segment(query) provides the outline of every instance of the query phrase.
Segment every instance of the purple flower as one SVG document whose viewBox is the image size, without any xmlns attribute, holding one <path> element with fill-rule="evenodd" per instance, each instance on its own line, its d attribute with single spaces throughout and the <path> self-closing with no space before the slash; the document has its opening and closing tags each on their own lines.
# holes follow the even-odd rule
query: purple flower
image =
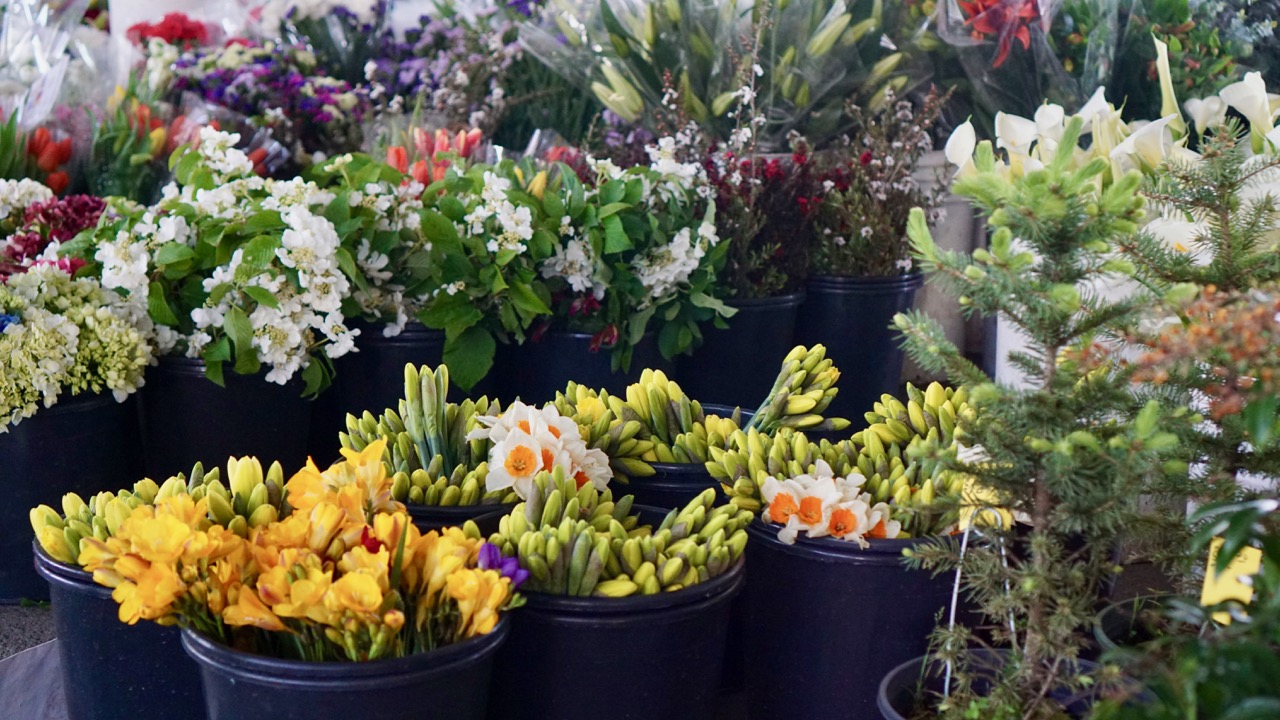
<svg viewBox="0 0 1280 720">
<path fill-rule="evenodd" d="M 9 314 L 0 313 L 0 333 L 3 333 L 8 326 L 18 324 L 21 320 L 18 316 Z M 522 569 L 521 572 L 525 572 Z"/>
<path fill-rule="evenodd" d="M 504 557 L 496 545 L 486 542 L 481 546 L 478 563 L 479 569 L 490 570 L 498 570 L 501 575 L 511 580 L 513 590 L 517 589 L 530 576 L 528 571 L 520 567 L 516 557 Z"/>
</svg>

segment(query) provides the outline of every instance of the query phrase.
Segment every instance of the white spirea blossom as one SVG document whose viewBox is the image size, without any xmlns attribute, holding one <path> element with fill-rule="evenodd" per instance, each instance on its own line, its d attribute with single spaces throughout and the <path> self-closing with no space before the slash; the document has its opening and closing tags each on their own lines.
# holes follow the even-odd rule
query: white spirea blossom
<svg viewBox="0 0 1280 720">
<path fill-rule="evenodd" d="M 54 193 L 46 186 L 39 182 L 25 178 L 18 180 L 0 180 L 0 219 L 8 218 L 23 211 L 32 204 L 39 202 L 45 202 L 54 198 Z"/>
</svg>

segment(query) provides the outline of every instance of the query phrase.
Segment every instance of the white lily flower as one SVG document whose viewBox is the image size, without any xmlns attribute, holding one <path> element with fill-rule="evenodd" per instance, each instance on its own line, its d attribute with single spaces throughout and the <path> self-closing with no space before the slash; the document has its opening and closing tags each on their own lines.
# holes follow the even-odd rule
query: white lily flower
<svg viewBox="0 0 1280 720">
<path fill-rule="evenodd" d="M 1202 134 L 1208 129 L 1217 127 L 1225 121 L 1227 112 L 1227 104 L 1221 97 L 1212 96 L 1204 99 L 1190 99 L 1184 102 L 1183 107 L 1192 119 L 1197 133 Z"/>
<path fill-rule="evenodd" d="M 1118 114 L 1113 106 L 1105 98 L 1105 87 L 1099 87 L 1085 104 L 1074 115 L 1083 118 L 1082 135 L 1088 134 L 1092 132 L 1095 118 L 1100 115 Z"/>
<path fill-rule="evenodd" d="M 1185 133 L 1186 127 L 1181 117 L 1173 85 L 1169 61 L 1167 44 L 1153 37 L 1157 51 L 1157 68 L 1160 81 L 1162 98 L 1161 115 L 1165 117 L 1173 115 L 1174 119 L 1170 123 L 1171 130 L 1179 134 Z"/>
</svg>

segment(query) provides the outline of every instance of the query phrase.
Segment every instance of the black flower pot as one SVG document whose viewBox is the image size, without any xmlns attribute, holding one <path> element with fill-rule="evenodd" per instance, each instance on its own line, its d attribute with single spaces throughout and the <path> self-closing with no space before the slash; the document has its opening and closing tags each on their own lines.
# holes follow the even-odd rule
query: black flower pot
<svg viewBox="0 0 1280 720">
<path fill-rule="evenodd" d="M 314 401 L 309 454 L 322 464 L 338 458 L 340 445 L 338 435 L 346 429 L 346 415 L 361 416 L 366 410 L 379 417 L 386 409 L 397 410 L 404 395 L 404 369 L 406 365 L 438 367 L 442 364 L 445 336 L 443 331 L 431 329 L 417 322 L 408 322 L 401 333 L 393 337 L 386 337 L 382 332 L 387 325 L 353 321 L 352 326 L 361 329 L 356 344 L 357 350 L 334 360 L 335 374 L 333 386 Z M 483 395 L 492 395 L 492 373 L 465 394 L 451 383 L 448 399 L 455 402 L 467 396 L 478 398 Z"/>
<path fill-rule="evenodd" d="M 716 713 L 731 601 L 742 585 L 743 565 L 740 561 L 732 570 L 708 581 L 674 592 L 630 598 L 571 597 L 527 592 L 525 605 L 513 614 L 511 639 L 499 655 L 488 720 L 710 720 Z"/>
<path fill-rule="evenodd" d="M 430 651 L 401 658 L 364 662 L 311 662 L 281 659 L 239 651 L 188 630 L 182 630 L 182 643 L 189 655 L 201 666 L 208 720 L 244 720 L 248 718 L 270 718 L 274 720 L 315 720 L 319 718 L 359 718 L 363 720 L 480 720 L 484 719 L 494 656 L 507 636 L 511 618 L 504 618 L 491 633 Z"/>
<path fill-rule="evenodd" d="M 281 461 L 287 477 L 305 464 L 312 408 L 310 402 L 302 398 L 303 382 L 296 376 L 286 386 L 265 381 L 265 372 L 248 376 L 235 374 L 228 367 L 223 388 L 206 379 L 202 360 L 167 356 L 149 372 L 146 385 L 142 392 L 142 427 L 146 473 L 159 481 L 180 472 L 187 473 L 198 460 L 206 469 L 224 466 L 229 456 L 256 456 L 265 466 L 274 461 Z"/>
<path fill-rule="evenodd" d="M 495 380 L 505 403 L 518 398 L 529 404 L 540 404 L 554 400 L 556 393 L 564 390 L 569 381 L 594 389 L 606 388 L 610 393 L 625 396 L 625 387 L 638 381 L 645 368 L 660 369 L 669 374 L 674 363 L 663 358 L 654 335 L 645 335 L 634 348 L 629 371 L 612 371 L 612 349 L 602 348 L 595 351 L 591 350 L 592 334 L 549 331 L 537 339 L 531 338 L 522 345 L 500 346 L 498 350 L 498 376 Z"/>
<path fill-rule="evenodd" d="M 118 605 L 111 597 L 112 590 L 95 583 L 90 574 L 79 568 L 54 561 L 35 543 L 35 568 L 49 583 L 68 720 L 198 720 L 205 717 L 198 667 L 182 650 L 179 629 L 144 621 L 129 626 L 118 619 Z"/>
<path fill-rule="evenodd" d="M 745 595 L 746 615 L 745 659 L 750 718 L 873 717 L 877 690 L 886 669 L 925 652 L 939 612 L 950 603 L 950 578 L 904 567 L 901 551 L 925 540 L 871 540 L 866 550 L 851 542 L 826 538 L 798 538 L 794 545 L 786 545 L 777 538 L 779 527 L 759 520 L 748 527 L 747 559 L 750 566 Z"/>
<path fill-rule="evenodd" d="M 917 710 L 930 699 L 921 695 L 921 691 L 939 698 L 945 689 L 945 663 L 922 656 L 905 661 L 884 675 L 878 687 L 876 705 L 883 720 L 906 720 L 917 716 Z M 982 682 L 982 676 L 993 677 L 999 674 L 1008 658 L 1008 650 L 973 650 L 974 670 L 979 679 L 974 684 L 974 691 L 980 694 L 990 685 Z M 1049 698 L 1066 704 L 1065 709 L 1070 717 L 1081 718 L 1086 717 L 1096 698 L 1089 696 L 1071 698 L 1065 690 L 1048 693 Z M 1100 669 L 1099 665 L 1083 660 L 1076 660 L 1076 672 L 1092 672 Z M 855 717 L 875 717 L 869 713 Z"/>
<path fill-rule="evenodd" d="M 850 277 L 818 276 L 809 278 L 806 297 L 797 323 L 796 343 L 810 346 L 820 343 L 827 347 L 827 356 L 841 372 L 838 395 L 826 411 L 827 416 L 859 419 L 886 393 L 899 394 L 904 353 L 890 324 L 894 315 L 912 309 L 916 292 L 923 285 L 923 273 L 915 272 L 907 275 L 888 277 Z"/>
<path fill-rule="evenodd" d="M 468 506 L 434 506 L 405 503 L 406 509 L 416 527 L 423 533 L 447 527 L 460 527 L 468 520 L 474 521 L 481 531 L 483 537 L 487 537 L 497 532 L 500 519 L 511 512 L 516 503 L 500 504 L 487 504 Z"/>
<path fill-rule="evenodd" d="M 32 532 L 27 513 L 34 507 L 43 503 L 59 509 L 62 495 L 74 491 L 86 500 L 95 493 L 129 487 L 141 477 L 140 450 L 135 400 L 117 403 L 111 395 L 83 395 L 75 397 L 66 394 L 58 403 L 27 418 L 0 435 L 0 486 L 5 489 L 6 499 L 0 508 L 0 603 L 49 599 L 49 589 L 32 566 L 30 551 Z"/>
<path fill-rule="evenodd" d="M 704 343 L 689 357 L 680 359 L 677 372 L 678 381 L 689 396 L 702 402 L 755 408 L 762 402 L 771 389 L 780 370 L 782 361 L 794 346 L 797 317 L 806 294 L 802 292 L 775 297 L 726 301 L 739 312 L 726 320 L 729 328 L 719 329 L 709 326 L 703 330 Z"/>
<path fill-rule="evenodd" d="M 1093 635 L 1102 654 L 1121 648 L 1134 648 L 1144 643 L 1158 638 L 1162 634 L 1143 621 L 1152 615 L 1162 616 L 1163 611 L 1174 596 L 1167 594 L 1141 596 L 1111 603 L 1101 610 L 1095 618 L 1093 629 Z"/>
</svg>

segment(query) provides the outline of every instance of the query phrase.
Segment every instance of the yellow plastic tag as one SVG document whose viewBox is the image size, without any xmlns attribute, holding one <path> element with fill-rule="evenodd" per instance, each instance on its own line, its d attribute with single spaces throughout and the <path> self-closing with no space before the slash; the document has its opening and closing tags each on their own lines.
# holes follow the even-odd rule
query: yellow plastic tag
<svg viewBox="0 0 1280 720">
<path fill-rule="evenodd" d="M 995 518 L 989 510 L 993 510 L 999 515 L 1001 527 L 1007 530 L 1013 525 L 1013 515 L 1006 509 L 993 507 L 998 500 L 997 494 L 989 488 L 982 485 L 972 476 L 966 476 L 962 490 L 962 504 L 959 517 L 959 529 L 963 532 L 974 524 L 980 527 L 989 527 L 996 524 Z"/>
<path fill-rule="evenodd" d="M 1262 555 L 1258 548 L 1246 547 L 1242 549 L 1223 572 L 1219 574 L 1215 570 L 1218 554 L 1223 544 L 1223 538 L 1215 538 L 1210 545 L 1201 600 L 1202 606 L 1208 606 L 1229 600 L 1236 600 L 1247 604 L 1252 600 L 1253 588 L 1239 579 L 1256 574 L 1260 568 Z M 1214 613 L 1214 620 L 1222 624 L 1228 624 L 1231 620 L 1228 612 Z"/>
</svg>

